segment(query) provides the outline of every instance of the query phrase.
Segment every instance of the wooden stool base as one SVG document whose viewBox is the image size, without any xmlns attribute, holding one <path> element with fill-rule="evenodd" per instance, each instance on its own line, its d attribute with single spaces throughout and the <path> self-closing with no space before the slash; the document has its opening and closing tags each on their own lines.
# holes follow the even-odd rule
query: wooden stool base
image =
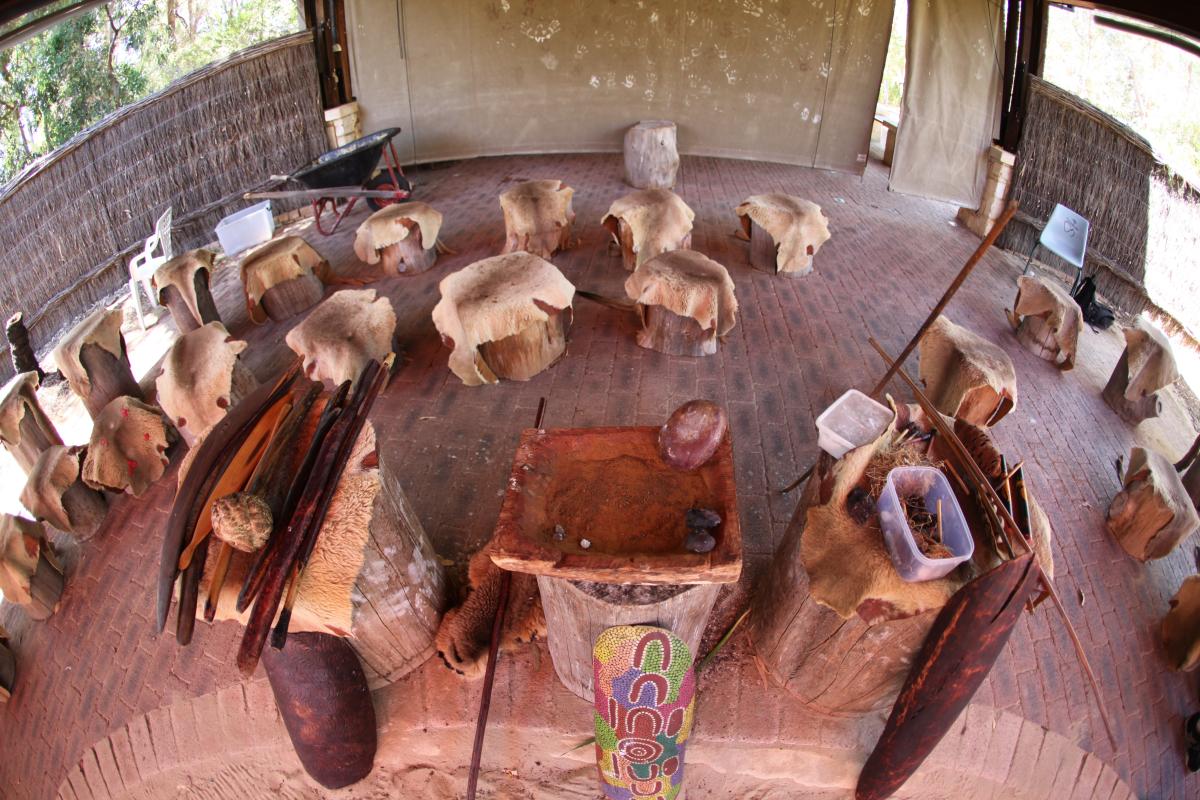
<svg viewBox="0 0 1200 800">
<path fill-rule="evenodd" d="M 312 307 L 322 299 L 324 292 L 324 286 L 319 278 L 311 273 L 288 280 L 271 287 L 262 295 L 262 305 L 270 319 L 277 321 L 284 321 Z"/>
<path fill-rule="evenodd" d="M 717 338 L 715 330 L 705 330 L 692 318 L 679 315 L 661 306 L 642 306 L 643 329 L 638 333 L 637 342 L 642 347 L 671 355 L 700 357 L 717 354 Z"/>
<path fill-rule="evenodd" d="M 548 309 L 550 319 L 533 323 L 522 331 L 494 342 L 481 343 L 478 354 L 497 377 L 503 379 L 526 381 L 550 366 L 565 353 L 568 322 L 562 310 Z"/>
<path fill-rule="evenodd" d="M 1120 417 L 1131 424 L 1136 425 L 1145 420 L 1160 416 L 1162 409 L 1162 403 L 1159 392 L 1152 392 L 1133 401 L 1128 400 L 1125 396 L 1129 381 L 1128 347 L 1122 354 L 1107 383 L 1102 392 L 1103 399 Z"/>
<path fill-rule="evenodd" d="M 539 575 L 537 579 L 547 623 L 548 645 L 556 673 L 565 687 L 578 696 L 590 702 L 594 701 L 593 672 L 593 646 L 598 636 L 607 628 L 619 625 L 652 625 L 670 630 L 686 642 L 693 654 L 697 651 L 710 613 L 720 589 L 721 584 L 701 584 L 686 586 L 625 585 L 579 582 Z"/>
<path fill-rule="evenodd" d="M 130 363 L 122 340 L 122 353 L 119 359 L 107 350 L 96 344 L 85 344 L 79 351 L 79 361 L 88 376 L 90 387 L 89 395 L 81 398 L 90 416 L 95 419 L 112 400 L 122 396 L 143 399 L 144 395 L 132 372 Z"/>
<path fill-rule="evenodd" d="M 777 246 L 772 236 L 756 223 L 751 220 L 751 226 L 749 252 L 750 263 L 754 268 L 769 274 L 778 274 L 777 253 Z"/>
<path fill-rule="evenodd" d="M 406 238 L 379 251 L 384 273 L 391 276 L 419 274 L 433 268 L 437 260 L 437 247 L 425 249 L 418 228 Z"/>
<path fill-rule="evenodd" d="M 207 269 L 196 270 L 194 277 L 197 306 L 201 318 L 197 320 L 178 289 L 171 285 L 164 286 L 158 293 L 162 304 L 167 307 L 181 335 L 210 322 L 222 322 L 211 294 Z"/>
</svg>

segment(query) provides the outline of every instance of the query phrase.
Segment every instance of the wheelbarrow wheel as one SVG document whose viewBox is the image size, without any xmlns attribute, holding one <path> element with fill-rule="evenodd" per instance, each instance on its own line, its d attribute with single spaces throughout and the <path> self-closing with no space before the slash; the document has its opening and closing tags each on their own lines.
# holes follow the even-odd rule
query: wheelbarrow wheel
<svg viewBox="0 0 1200 800">
<path fill-rule="evenodd" d="M 377 211 L 384 207 L 398 202 L 407 197 L 411 189 L 411 185 L 405 176 L 397 174 L 395 182 L 386 170 L 367 182 L 364 187 L 369 190 L 393 191 L 402 196 L 395 199 L 369 197 L 365 199 L 372 210 Z"/>
</svg>

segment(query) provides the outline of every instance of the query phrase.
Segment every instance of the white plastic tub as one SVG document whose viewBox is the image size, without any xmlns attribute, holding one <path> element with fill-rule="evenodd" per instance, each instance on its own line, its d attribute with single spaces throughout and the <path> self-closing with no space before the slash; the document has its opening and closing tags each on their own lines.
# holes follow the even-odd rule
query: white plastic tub
<svg viewBox="0 0 1200 800">
<path fill-rule="evenodd" d="M 826 409 L 816 420 L 819 447 L 836 459 L 840 459 L 848 451 L 875 440 L 883 431 L 892 418 L 892 411 L 859 391 L 852 389 L 845 393 Z"/>
<path fill-rule="evenodd" d="M 904 580 L 912 582 L 926 581 L 942 577 L 973 556 L 974 542 L 959 505 L 946 478 L 938 469 L 930 467 L 899 467 L 890 471 L 877 505 L 885 542 L 897 571 Z M 921 553 L 910 530 L 901 497 L 918 493 L 923 495 L 926 509 L 935 515 L 939 499 L 942 504 L 942 544 L 954 554 L 953 558 L 929 559 Z"/>
<path fill-rule="evenodd" d="M 227 257 L 233 257 L 247 249 L 270 240 L 273 236 L 275 228 L 275 221 L 271 211 L 271 200 L 264 200 L 223 218 L 215 228 L 216 235 Z"/>
</svg>

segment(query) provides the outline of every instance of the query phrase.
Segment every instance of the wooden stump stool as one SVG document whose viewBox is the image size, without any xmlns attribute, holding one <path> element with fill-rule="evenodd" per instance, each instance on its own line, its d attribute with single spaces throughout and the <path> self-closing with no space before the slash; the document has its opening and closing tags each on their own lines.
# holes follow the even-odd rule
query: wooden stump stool
<svg viewBox="0 0 1200 800">
<path fill-rule="evenodd" d="M 40 523 L 7 514 L 0 514 L 0 587 L 5 601 L 20 604 L 32 619 L 41 620 L 49 618 L 58 608 L 64 585 L 64 574 Z"/>
<path fill-rule="evenodd" d="M 438 236 L 443 216 L 427 204 L 419 202 L 389 204 L 373 214 L 359 226 L 353 247 L 358 258 L 368 264 L 382 263 L 384 274 L 391 276 L 416 274 L 431 269 L 436 262 Z"/>
<path fill-rule="evenodd" d="M 573 189 L 558 180 L 537 180 L 524 182 L 500 194 L 499 199 L 505 220 L 506 240 L 501 254 L 523 251 L 548 260 L 553 254 L 570 246 L 571 230 L 575 217 L 572 205 Z"/>
<path fill-rule="evenodd" d="M 49 448 L 41 454 L 35 463 L 20 497 L 21 503 L 39 521 L 47 522 L 59 530 L 73 534 L 77 539 L 87 540 L 97 532 L 107 512 L 107 501 L 103 494 L 82 481 L 82 468 L 86 455 L 86 448 L 57 445 Z"/>
<path fill-rule="evenodd" d="M 165 452 L 177 437 L 175 429 L 167 425 L 160 410 L 131 397 L 120 397 L 113 400 L 96 418 L 81 474 L 85 483 L 93 488 L 117 492 L 127 491 L 137 497 L 162 476 L 169 461 Z"/>
<path fill-rule="evenodd" d="M 322 302 L 305 320 L 288 332 L 285 338 L 287 345 L 302 358 L 304 374 L 314 380 L 337 386 L 347 380 L 355 380 L 371 359 L 381 362 L 393 349 L 393 337 L 396 325 L 396 316 L 389 300 L 372 289 L 338 291 Z"/>
<path fill-rule="evenodd" d="M 1054 281 L 1035 276 L 1021 276 L 1018 280 L 1018 293 L 1012 310 L 1006 313 L 1019 341 L 1029 350 L 1064 371 L 1073 369 L 1079 333 L 1083 324 L 1081 309 L 1071 296 Z"/>
<path fill-rule="evenodd" d="M 41 408 L 37 395 L 39 381 L 37 373 L 31 371 L 14 376 L 0 391 L 0 440 L 25 473 L 29 474 L 40 454 L 50 447 L 62 444 L 62 440 L 53 424 Z"/>
<path fill-rule="evenodd" d="M 1169 554 L 1200 525 L 1200 518 L 1173 464 L 1158 452 L 1135 446 L 1130 454 L 1122 488 L 1114 498 L 1107 512 L 1106 525 L 1109 531 L 1130 555 L 1142 562 L 1163 557 Z"/>
<path fill-rule="evenodd" d="M 241 275 L 250 319 L 256 323 L 263 323 L 268 318 L 277 321 L 286 320 L 318 303 L 324 292 L 324 283 L 330 276 L 329 263 L 307 242 L 299 236 L 285 236 L 273 240 L 252 251 L 241 263 Z"/>
<path fill-rule="evenodd" d="M 639 122 L 627 130 L 624 139 L 624 165 L 626 182 L 639 189 L 652 188 L 672 189 L 675 184 L 680 161 L 677 149 L 677 131 L 675 122 L 663 120 L 648 120 Z"/>
<path fill-rule="evenodd" d="M 467 386 L 495 383 L 501 378 L 527 380 L 548 367 L 562 355 L 571 318 L 574 287 L 553 264 L 529 253 L 518 252 L 481 260 L 444 278 L 439 285 L 441 299 L 433 310 L 433 321 L 447 347 L 452 348 L 448 366 Z"/>
<path fill-rule="evenodd" d="M 221 321 L 220 317 L 210 291 L 211 270 L 216 254 L 208 249 L 195 249 L 171 259 L 156 270 L 152 279 L 160 303 L 168 308 L 180 333 L 186 333 L 208 323 Z"/>
<path fill-rule="evenodd" d="M 394 682 L 425 661 L 433 652 L 433 641 L 445 603 L 445 584 L 442 566 L 400 483 L 393 458 L 384 452 L 377 452 L 374 426 L 368 421 L 351 453 L 298 590 L 290 624 L 290 631 L 324 633 L 345 638 L 357 652 L 372 688 Z M 240 616 L 235 609 L 236 598 L 254 555 L 233 550 L 227 554 L 228 571 L 217 592 L 214 619 L 236 619 L 245 625 L 250 609 Z M 210 597 L 212 579 L 224 545 L 209 547 L 198 596 Z M 197 617 L 203 617 L 204 600 L 197 604 Z M 305 448 L 301 447 L 295 459 L 297 468 Z M 314 422 L 320 408 L 313 409 L 309 419 Z"/>
<path fill-rule="evenodd" d="M 734 293 L 734 284 L 723 266 L 696 251 L 678 250 L 662 254 L 641 264 L 625 282 L 626 295 L 636 302 L 643 326 L 637 337 L 638 344 L 642 347 L 674 355 L 697 356 L 714 355 L 717 351 L 717 339 L 726 335 L 735 325 L 738 306 Z"/>
<path fill-rule="evenodd" d="M 742 225 L 742 235 L 750 240 L 750 258 L 752 266 L 772 274 L 784 274 L 798 277 L 812 273 L 814 256 L 830 237 L 827 219 L 818 205 L 795 196 L 777 193 L 750 196 L 734 209 Z"/>
<path fill-rule="evenodd" d="M 53 352 L 53 359 L 76 395 L 80 397 L 90 416 L 95 419 L 112 400 L 122 396 L 142 398 L 141 388 L 132 373 L 124 340 L 120 330 L 123 315 L 119 309 L 107 309 L 102 307 L 94 311 L 65 336 Z"/>
<path fill-rule="evenodd" d="M 1170 602 L 1170 606 L 1162 621 L 1161 628 L 1161 637 L 1169 666 L 1175 671 L 1192 671 L 1200 664 L 1200 575 L 1191 575 L 1186 578 Z"/>
<path fill-rule="evenodd" d="M 694 213 L 678 195 L 667 189 L 648 189 L 628 194 L 614 202 L 602 219 L 602 224 L 610 233 L 620 248 L 624 267 L 631 271 L 646 261 L 664 252 L 690 248 Z"/>
<path fill-rule="evenodd" d="M 1011 359 L 1002 348 L 940 315 L 926 332 L 919 345 L 919 374 L 934 405 L 945 415 L 982 427 L 994 425 L 1015 407 L 1017 398 L 1016 374 Z"/>
<path fill-rule="evenodd" d="M 1178 372 L 1169 341 L 1160 331 L 1143 318 L 1139 318 L 1134 327 L 1123 330 L 1126 346 L 1101 395 L 1109 406 L 1128 422 L 1135 425 L 1146 419 L 1157 417 L 1161 412 L 1161 400 L 1158 393 L 1178 379 Z"/>
<path fill-rule="evenodd" d="M 669 629 L 685 642 L 692 652 L 696 652 L 721 584 L 667 585 L 629 585 L 575 581 L 538 574 L 538 586 L 546 618 L 548 644 L 556 673 L 564 686 L 586 701 L 594 699 L 592 656 L 593 643 L 608 628 L 624 625 L 650 625 Z"/>
<path fill-rule="evenodd" d="M 235 405 L 259 384 L 254 375 L 240 360 L 240 355 L 248 346 L 247 342 L 233 339 L 220 322 L 210 322 L 181 336 L 169 350 L 163 362 L 162 372 L 156 380 L 158 402 L 169 419 L 174 423 L 189 446 L 200 438 L 225 415 L 227 409 Z"/>
</svg>

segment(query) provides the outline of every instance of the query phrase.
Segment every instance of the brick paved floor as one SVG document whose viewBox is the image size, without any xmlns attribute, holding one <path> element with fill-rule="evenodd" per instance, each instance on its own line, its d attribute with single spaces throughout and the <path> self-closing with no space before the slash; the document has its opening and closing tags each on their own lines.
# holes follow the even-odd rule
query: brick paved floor
<svg viewBox="0 0 1200 800">
<path fill-rule="evenodd" d="M 445 213 L 443 240 L 455 251 L 428 274 L 374 283 L 395 305 L 404 366 L 373 414 L 383 447 L 406 458 L 401 469 L 407 491 L 440 553 L 463 571 L 466 556 L 490 536 L 518 431 L 531 423 L 539 396 L 548 397 L 547 426 L 657 424 L 679 402 L 701 395 L 725 404 L 731 415 L 747 565 L 742 585 L 751 586 L 772 554 L 797 499 L 773 493 L 803 470 L 816 454 L 815 415 L 848 387 L 866 388 L 883 370 L 866 340 L 869 333 L 897 352 L 978 241 L 953 223 L 953 207 L 887 193 L 885 173 L 873 166 L 863 179 L 780 165 L 701 158 L 685 158 L 678 191 L 697 213 L 693 246 L 728 267 L 737 287 L 742 316 L 717 357 L 696 360 L 658 355 L 634 346 L 634 316 L 578 300 L 568 353 L 558 364 L 529 382 L 468 389 L 446 369 L 446 354 L 429 319 L 440 279 L 454 269 L 498 252 L 504 236 L 496 195 L 515 180 L 560 177 L 576 188 L 578 246 L 554 260 L 575 285 L 619 297 L 625 275 L 598 222 L 611 201 L 625 192 L 618 155 L 495 158 L 416 169 L 417 195 Z M 1194 680 L 1167 672 L 1158 651 L 1155 628 L 1171 594 L 1194 568 L 1191 540 L 1168 559 L 1142 566 L 1128 559 L 1103 530 L 1103 514 L 1118 485 L 1112 462 L 1136 441 L 1152 442 L 1176 458 L 1195 435 L 1179 408 L 1133 431 L 1101 402 L 1100 391 L 1121 350 L 1119 335 L 1083 332 L 1077 369 L 1063 375 L 1018 346 L 1002 315 L 1014 294 L 1019 261 L 993 251 L 947 309 L 951 318 L 994 340 L 1012 355 L 1019 376 L 1020 406 L 995 431 L 1004 452 L 1027 461 L 1030 481 L 1054 525 L 1057 584 L 1097 673 L 1115 726 L 1117 750 L 1107 743 L 1063 629 L 1047 604 L 1023 621 L 975 702 L 1011 711 L 1055 731 L 1111 762 L 1141 797 L 1181 798 L 1198 794 L 1178 755 L 1180 716 L 1198 706 Z M 238 630 L 232 624 L 199 625 L 191 648 L 154 638 L 150 621 L 159 532 L 174 485 L 173 471 L 144 498 L 117 500 L 105 531 L 86 545 L 57 615 L 45 624 L 25 626 L 11 607 L 2 614 L 19 635 L 20 678 L 11 702 L 0 710 L 0 783 L 12 797 L 43 798 L 52 794 L 86 747 L 139 714 L 240 680 L 232 664 Z M 817 256 L 817 274 L 794 281 L 751 271 L 745 244 L 735 239 L 732 208 L 748 194 L 778 190 L 797 193 L 825 207 L 834 237 Z M 248 326 L 232 266 L 215 276 L 217 303 L 232 332 L 253 342 L 245 357 L 261 378 L 283 365 L 285 325 Z M 303 232 L 339 270 L 354 270 L 351 236 L 366 212 L 357 212 L 335 238 L 322 239 L 305 224 Z"/>
</svg>

